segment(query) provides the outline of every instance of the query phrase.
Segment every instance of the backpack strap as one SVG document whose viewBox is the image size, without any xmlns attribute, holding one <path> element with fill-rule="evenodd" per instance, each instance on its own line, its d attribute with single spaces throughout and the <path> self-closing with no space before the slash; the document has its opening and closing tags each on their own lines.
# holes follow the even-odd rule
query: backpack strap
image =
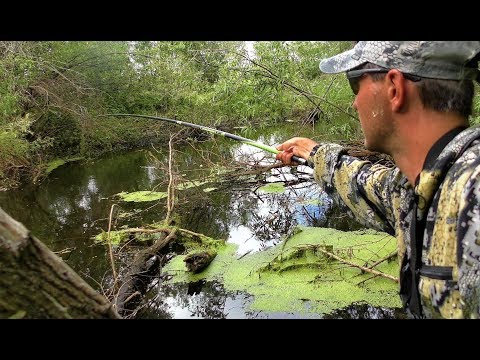
<svg viewBox="0 0 480 360">
<path fill-rule="evenodd" d="M 412 206 L 412 216 L 410 232 L 410 257 L 408 258 L 406 249 L 403 257 L 400 274 L 400 295 L 405 309 L 415 318 L 420 318 L 424 317 L 420 297 L 419 286 L 420 275 L 436 279 L 452 279 L 453 268 L 449 267 L 427 266 L 422 263 L 422 251 L 423 239 L 426 223 L 426 219 L 429 209 L 424 212 L 425 216 L 420 220 L 418 220 L 417 212 L 418 204 L 418 197 L 416 194 Z M 477 138 L 472 138 L 465 144 L 454 158 L 448 163 L 448 170 L 466 150 Z M 443 182 L 448 171 L 447 169 L 444 173 L 435 192 L 436 193 Z"/>
<path fill-rule="evenodd" d="M 412 207 L 412 218 L 410 230 L 410 257 L 407 256 L 407 252 L 405 251 L 401 267 L 400 278 L 400 295 L 405 309 L 415 318 L 422 318 L 422 314 L 420 294 L 418 286 L 419 282 L 419 273 L 422 266 L 421 260 L 422 248 L 422 241 L 416 241 L 423 238 L 422 234 L 425 227 L 425 221 L 417 221 L 417 197 L 416 195 Z"/>
</svg>

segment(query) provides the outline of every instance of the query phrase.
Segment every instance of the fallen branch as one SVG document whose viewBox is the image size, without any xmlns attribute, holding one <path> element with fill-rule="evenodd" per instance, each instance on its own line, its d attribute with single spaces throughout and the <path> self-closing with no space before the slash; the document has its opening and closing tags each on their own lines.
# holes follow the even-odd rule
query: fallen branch
<svg viewBox="0 0 480 360">
<path fill-rule="evenodd" d="M 164 235 L 160 238 L 151 246 L 138 252 L 135 256 L 123 283 L 118 293 L 115 303 L 116 308 L 119 314 L 125 316 L 134 310 L 141 301 L 142 297 L 151 281 L 158 273 L 159 267 L 163 265 L 160 256 L 163 249 L 168 245 L 171 240 L 175 238 L 176 229 L 172 229 L 167 236 Z"/>
<path fill-rule="evenodd" d="M 398 278 L 373 269 L 362 266 L 351 262 L 341 258 L 338 256 L 330 252 L 319 247 L 316 247 L 316 250 L 321 252 L 326 255 L 340 262 L 348 265 L 354 267 L 361 269 L 362 271 L 370 273 L 375 275 L 384 277 L 398 283 L 399 279 Z"/>
<path fill-rule="evenodd" d="M 174 193 L 174 178 L 172 168 L 173 158 L 173 154 L 172 137 L 170 137 L 169 144 L 169 151 L 168 168 L 169 180 L 167 194 L 168 194 L 167 201 L 167 212 L 165 220 L 166 224 L 169 225 L 172 221 L 171 216 L 173 211 L 174 205 L 174 198 L 175 200 Z"/>
<path fill-rule="evenodd" d="M 148 234 L 161 232 L 170 233 L 170 231 L 173 229 L 167 228 L 148 229 L 142 228 L 127 228 L 129 229 L 120 230 L 121 232 L 126 233 L 144 233 Z"/>
<path fill-rule="evenodd" d="M 388 261 L 397 256 L 397 251 L 393 252 L 389 255 L 377 261 L 368 267 L 368 268 L 372 269 L 385 261 Z"/>
<path fill-rule="evenodd" d="M 88 284 L 60 258 L 56 255 L 45 245 L 37 239 L 20 223 L 13 219 L 0 208 L 0 318 L 12 317 L 17 318 L 119 318 L 119 314 L 114 309 L 111 303 Z"/>
<path fill-rule="evenodd" d="M 117 204 L 113 204 L 111 207 L 109 219 L 108 230 L 107 235 L 107 239 L 109 250 L 110 263 L 111 263 L 112 270 L 114 281 L 113 288 L 116 293 L 117 277 L 117 275 L 113 254 L 112 246 L 110 238 L 111 227 L 113 212 L 114 206 Z"/>
<path fill-rule="evenodd" d="M 149 234 L 163 232 L 167 234 L 168 234 L 174 229 L 175 229 L 179 232 L 184 233 L 191 236 L 200 237 L 204 236 L 203 234 L 197 233 L 186 229 L 180 228 L 175 228 L 171 227 L 173 228 L 158 228 L 154 229 L 138 228 L 130 228 L 119 230 L 119 232 L 126 233 L 132 233 Z"/>
</svg>

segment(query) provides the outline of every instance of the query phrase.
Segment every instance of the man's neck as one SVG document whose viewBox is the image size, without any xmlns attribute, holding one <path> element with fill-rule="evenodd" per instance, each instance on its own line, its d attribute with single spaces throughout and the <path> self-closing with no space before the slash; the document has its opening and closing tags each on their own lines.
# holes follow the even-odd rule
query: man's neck
<svg viewBox="0 0 480 360">
<path fill-rule="evenodd" d="M 448 113 L 441 113 L 429 111 L 423 111 L 419 117 L 400 119 L 398 128 L 398 141 L 391 154 L 396 164 L 407 178 L 410 184 L 414 187 L 417 178 L 423 168 L 426 157 L 429 151 L 432 147 L 444 134 L 457 127 L 466 125 L 464 119 L 455 114 Z"/>
</svg>

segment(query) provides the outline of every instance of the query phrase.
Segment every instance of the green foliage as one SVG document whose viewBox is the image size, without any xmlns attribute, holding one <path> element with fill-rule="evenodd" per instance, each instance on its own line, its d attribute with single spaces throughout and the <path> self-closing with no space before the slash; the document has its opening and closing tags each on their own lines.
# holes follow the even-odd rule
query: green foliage
<svg viewBox="0 0 480 360">
<path fill-rule="evenodd" d="M 166 192 L 144 191 L 135 191 L 137 192 L 126 193 L 128 192 L 123 192 L 116 194 L 119 197 L 124 201 L 129 202 L 144 202 L 155 201 L 167 197 L 167 193 Z"/>
<path fill-rule="evenodd" d="M 335 54 L 352 46 L 352 42 L 254 42 L 254 53 L 247 51 L 246 42 L 234 41 L 142 41 L 138 42 L 96 41 L 45 41 L 41 42 L 0 42 L 0 115 L 0 126 L 9 126 L 11 139 L 18 139 L 15 152 L 35 168 L 56 158 L 79 156 L 97 156 L 104 152 L 132 148 L 165 141 L 173 128 L 162 123 L 147 120 L 106 118 L 96 115 L 108 113 L 133 113 L 158 115 L 216 127 L 242 127 L 242 133 L 247 133 L 252 128 L 258 129 L 283 120 L 314 121 L 333 125 L 327 128 L 329 132 L 349 135 L 356 133 L 355 126 L 343 124 L 343 108 L 353 113 L 350 107 L 353 97 L 343 76 L 325 76 L 320 74 L 318 64 L 321 58 Z M 26 114 L 32 114 L 23 127 L 19 127 L 18 119 L 24 118 Z M 18 153 L 20 144 L 25 145 Z"/>
<path fill-rule="evenodd" d="M 95 236 L 94 239 L 96 242 L 108 244 L 109 243 L 116 246 L 121 244 L 123 242 L 129 238 L 129 233 L 121 230 L 119 231 L 110 231 L 110 233 L 103 231 Z"/>
<path fill-rule="evenodd" d="M 29 131 L 34 134 L 36 139 L 49 139 L 49 145 L 51 146 L 50 157 L 58 157 L 74 155 L 80 153 L 80 144 L 82 136 L 82 131 L 78 122 L 78 120 L 69 113 L 55 110 L 49 110 L 42 115 L 39 119 L 31 124 Z"/>
<path fill-rule="evenodd" d="M 18 138 L 16 133 L 9 131 L 5 131 L 0 128 L 0 190 L 3 186 L 7 187 L 16 185 L 19 179 L 20 171 L 29 164 L 28 143 L 22 139 Z"/>
<path fill-rule="evenodd" d="M 39 73 L 38 69 L 36 65 L 36 61 L 31 54 L 37 43 L 33 42 L 6 42 L 2 41 L 0 45 L 0 112 L 1 116 L 0 125 L 5 125 L 12 116 L 17 116 L 22 109 L 22 98 L 29 84 L 36 79 Z"/>
<path fill-rule="evenodd" d="M 19 139 L 15 133 L 10 131 L 2 131 L 0 134 L 0 160 L 3 164 L 8 163 L 15 163 L 17 159 L 20 162 L 25 161 L 28 156 L 28 143 L 22 139 Z"/>
<path fill-rule="evenodd" d="M 47 167 L 45 171 L 48 174 L 57 168 L 65 164 L 66 163 L 65 160 L 61 159 L 55 159 L 47 164 Z"/>
</svg>

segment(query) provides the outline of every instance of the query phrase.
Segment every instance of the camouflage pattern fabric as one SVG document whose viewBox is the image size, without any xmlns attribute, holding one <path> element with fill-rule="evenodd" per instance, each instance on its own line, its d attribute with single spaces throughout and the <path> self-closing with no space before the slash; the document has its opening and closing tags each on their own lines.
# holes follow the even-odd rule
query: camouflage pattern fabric
<svg viewBox="0 0 480 360">
<path fill-rule="evenodd" d="M 456 136 L 443 150 L 431 167 L 422 169 L 417 186 L 413 187 L 397 167 L 389 167 L 364 161 L 347 155 L 343 147 L 336 144 L 322 143 L 315 154 L 308 159 L 314 164 L 314 178 L 337 203 L 364 225 L 394 235 L 397 239 L 400 264 L 404 255 L 410 257 L 410 227 L 413 214 L 412 205 L 416 195 L 418 205 L 417 220 L 427 220 L 423 238 L 422 264 L 428 266 L 453 267 L 453 280 L 436 279 L 421 275 L 419 285 L 424 316 L 428 318 L 480 318 L 480 126 L 468 128 Z M 470 146 L 461 155 L 462 147 L 470 142 Z"/>
<path fill-rule="evenodd" d="M 466 79 L 474 80 L 478 75 L 477 67 L 472 68 L 465 65 L 480 51 L 480 41 L 360 41 L 352 49 L 321 61 L 320 70 L 325 73 L 336 73 L 348 71 L 365 63 L 369 62 L 388 69 L 397 69 L 405 73 L 427 78 L 459 80 Z"/>
</svg>

